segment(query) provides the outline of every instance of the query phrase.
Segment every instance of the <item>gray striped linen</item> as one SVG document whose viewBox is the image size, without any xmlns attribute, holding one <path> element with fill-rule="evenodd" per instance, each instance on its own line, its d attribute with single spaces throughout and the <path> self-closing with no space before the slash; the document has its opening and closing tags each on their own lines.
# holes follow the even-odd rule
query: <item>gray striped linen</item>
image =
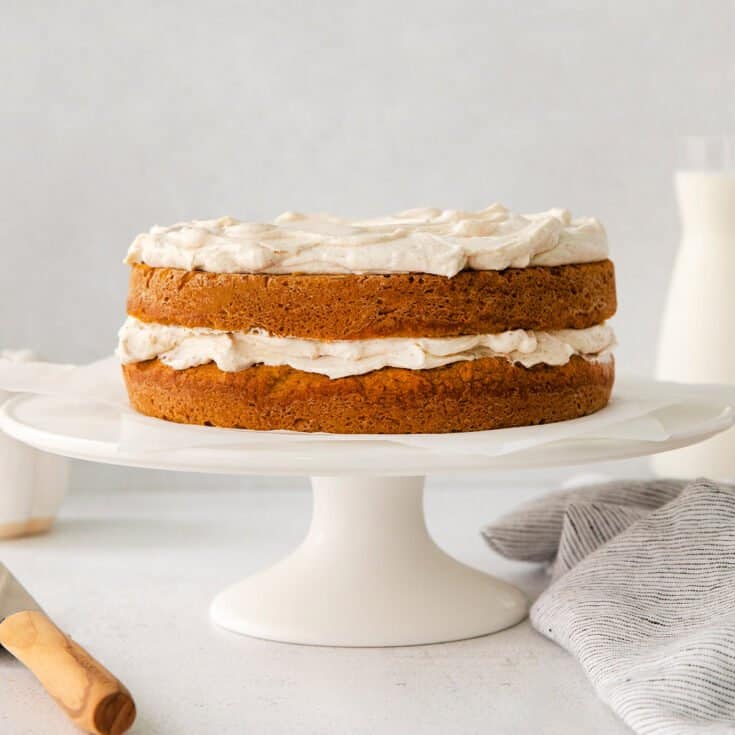
<svg viewBox="0 0 735 735">
<path fill-rule="evenodd" d="M 508 558 L 525 561 L 552 562 L 556 556 L 559 546 L 567 508 L 573 501 L 610 503 L 619 506 L 650 510 L 657 508 L 678 496 L 687 483 L 679 480 L 632 481 L 628 480 L 560 491 L 522 505 L 496 522 L 485 527 L 482 532 L 489 545 L 498 553 Z"/>
<path fill-rule="evenodd" d="M 565 512 L 557 554 L 550 569 L 552 579 L 556 579 L 569 570 L 603 544 L 618 535 L 634 522 L 648 515 L 649 510 L 638 506 L 617 505 L 610 503 L 577 501 L 569 504 Z"/>
<path fill-rule="evenodd" d="M 525 506 L 483 529 L 483 534 L 492 548 L 510 558 L 540 560 L 549 564 L 553 580 L 531 608 L 531 623 L 536 629 L 568 650 L 578 659 L 601 698 L 637 733 L 670 735 L 735 733 L 735 487 L 701 479 L 688 483 L 679 481 L 619 482 L 558 493 Z"/>
</svg>

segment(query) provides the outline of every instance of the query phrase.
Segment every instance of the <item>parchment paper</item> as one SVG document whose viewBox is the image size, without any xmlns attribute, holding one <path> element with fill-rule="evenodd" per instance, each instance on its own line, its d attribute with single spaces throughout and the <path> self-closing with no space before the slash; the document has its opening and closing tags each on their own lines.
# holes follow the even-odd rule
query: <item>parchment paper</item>
<svg viewBox="0 0 735 735">
<path fill-rule="evenodd" d="M 110 357 L 87 365 L 78 366 L 40 362 L 19 363 L 0 358 L 0 390 L 60 396 L 104 403 L 118 408 L 120 419 L 119 444 L 121 451 L 151 452 L 198 447 L 223 447 L 255 450 L 265 442 L 271 443 L 274 435 L 283 436 L 286 443 L 324 442 L 325 438 L 335 442 L 390 442 L 437 451 L 490 456 L 501 456 L 549 443 L 578 437 L 602 439 L 625 439 L 661 442 L 671 437 L 656 412 L 665 407 L 690 402 L 735 403 L 735 388 L 723 386 L 683 386 L 679 384 L 655 383 L 645 379 L 618 378 L 611 402 L 606 408 L 590 416 L 547 425 L 452 434 L 367 435 L 308 433 L 285 431 L 258 431 L 182 425 L 142 416 L 130 408 L 117 358 Z"/>
</svg>

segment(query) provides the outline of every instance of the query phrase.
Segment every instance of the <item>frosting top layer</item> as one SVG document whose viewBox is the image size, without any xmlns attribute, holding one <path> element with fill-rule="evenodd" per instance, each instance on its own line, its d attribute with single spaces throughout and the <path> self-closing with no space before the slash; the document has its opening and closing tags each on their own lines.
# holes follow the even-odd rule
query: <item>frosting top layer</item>
<svg viewBox="0 0 735 735">
<path fill-rule="evenodd" d="M 125 263 L 144 263 L 150 266 L 224 273 L 252 273 L 275 274 L 302 273 L 338 274 L 355 273 L 427 273 L 451 277 L 463 270 L 501 270 L 509 267 L 552 266 L 603 260 L 609 255 L 604 227 L 594 218 L 573 218 L 567 210 L 555 209 L 535 214 L 515 215 L 498 203 L 486 208 L 475 212 L 426 208 L 408 210 L 392 216 L 361 220 L 349 220 L 325 214 L 283 213 L 271 223 L 243 222 L 230 217 L 184 222 L 167 227 L 156 226 L 137 236 L 128 251 Z"/>
</svg>

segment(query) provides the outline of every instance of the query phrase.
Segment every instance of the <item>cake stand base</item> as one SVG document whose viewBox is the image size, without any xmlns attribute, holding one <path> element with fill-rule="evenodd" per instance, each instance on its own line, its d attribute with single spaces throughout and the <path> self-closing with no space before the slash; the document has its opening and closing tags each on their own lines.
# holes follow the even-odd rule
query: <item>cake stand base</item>
<svg viewBox="0 0 735 735">
<path fill-rule="evenodd" d="M 213 622 L 234 632 L 277 641 L 317 645 L 372 647 L 437 643 L 479 636 L 502 630 L 526 618 L 528 604 L 520 589 L 458 562 L 443 552 L 428 535 L 423 512 L 424 477 L 359 476 L 313 477 L 313 517 L 306 539 L 290 556 L 270 568 L 229 587 L 215 598 L 210 609 Z"/>
</svg>

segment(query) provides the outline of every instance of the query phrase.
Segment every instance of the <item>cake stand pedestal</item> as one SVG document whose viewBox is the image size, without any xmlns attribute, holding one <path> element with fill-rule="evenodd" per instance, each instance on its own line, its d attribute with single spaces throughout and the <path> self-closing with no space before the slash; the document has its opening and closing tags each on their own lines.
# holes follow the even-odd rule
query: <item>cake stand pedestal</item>
<svg viewBox="0 0 735 735">
<path fill-rule="evenodd" d="M 499 454 L 482 454 L 477 435 L 441 437 L 430 446 L 401 443 L 384 436 L 355 438 L 293 435 L 201 428 L 201 444 L 179 448 L 173 439 L 180 426 L 136 416 L 133 420 L 140 433 L 150 429 L 160 442 L 126 444 L 121 438 L 121 427 L 130 413 L 126 407 L 61 396 L 18 396 L 0 409 L 0 429 L 39 449 L 71 457 L 114 464 L 162 469 L 237 474 L 312 475 L 314 503 L 311 527 L 303 543 L 283 561 L 222 591 L 210 605 L 213 621 L 231 631 L 284 642 L 340 646 L 385 646 L 435 643 L 467 638 L 499 631 L 524 619 L 528 603 L 517 588 L 456 561 L 441 550 L 427 532 L 423 510 L 424 475 L 434 472 L 484 471 L 555 466 L 646 455 L 694 444 L 732 426 L 735 414 L 727 398 L 704 389 L 699 400 L 690 385 L 682 390 L 679 404 L 674 385 L 670 401 L 655 414 L 662 428 L 658 440 L 625 438 L 624 421 L 616 423 L 612 438 L 593 433 Z M 212 446 L 210 439 L 224 431 L 232 446 Z M 541 435 L 555 429 L 543 426 L 533 429 Z M 500 435 L 488 431 L 488 442 Z"/>
<path fill-rule="evenodd" d="M 313 514 L 310 529 L 304 541 L 290 556 L 268 569 L 231 586 L 216 597 L 211 607 L 212 620 L 230 630 L 263 638 L 302 643 L 344 646 L 387 646 L 442 642 L 497 632 L 524 619 L 528 606 L 524 595 L 513 586 L 456 561 L 441 550 L 429 536 L 423 517 L 423 477 L 346 476 L 313 478 Z"/>
</svg>

